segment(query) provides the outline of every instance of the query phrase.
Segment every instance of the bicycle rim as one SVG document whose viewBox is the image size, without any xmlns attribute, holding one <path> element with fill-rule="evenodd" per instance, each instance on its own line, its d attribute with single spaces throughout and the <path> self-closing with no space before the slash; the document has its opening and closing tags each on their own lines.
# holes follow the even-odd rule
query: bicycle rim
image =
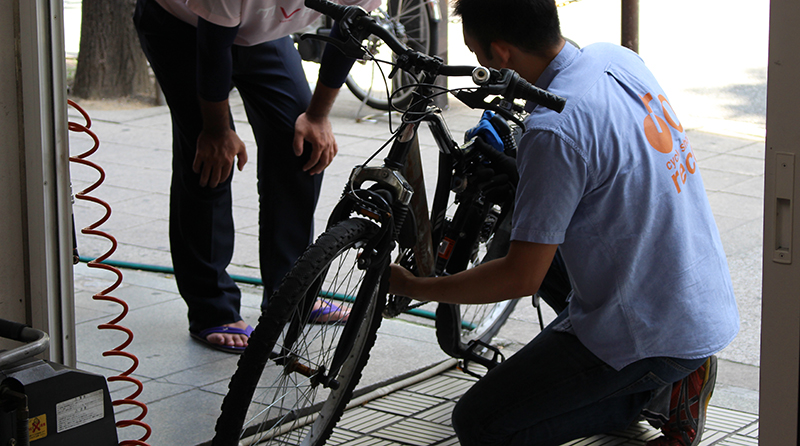
<svg viewBox="0 0 800 446">
<path fill-rule="evenodd" d="M 424 0 L 384 0 L 376 13 L 387 28 L 394 30 L 399 39 L 413 49 L 429 54 L 434 54 L 437 50 L 437 24 L 431 16 Z M 389 110 L 389 91 L 398 91 L 392 98 L 392 104 L 395 108 L 402 109 L 406 108 L 410 102 L 413 89 L 401 87 L 415 83 L 415 79 L 408 73 L 400 72 L 391 80 L 384 80 L 392 68 L 385 65 L 381 68 L 385 70 L 383 74 L 374 61 L 356 61 L 346 81 L 346 85 L 357 98 L 373 108 L 380 110 Z M 373 36 L 366 43 L 375 60 L 393 60 L 392 51 L 381 41 Z"/>
<path fill-rule="evenodd" d="M 356 266 L 356 260 L 364 244 L 375 232 L 377 226 L 365 220 L 351 219 L 328 229 L 301 257 L 271 300 L 255 331 L 232 379 L 217 425 L 218 436 L 213 445 L 299 445 L 316 446 L 324 444 L 344 410 L 360 377 L 375 339 L 384 298 L 378 295 L 382 271 L 376 270 L 360 271 Z M 320 298 L 352 312 L 347 323 L 307 324 L 313 302 Z M 332 368 L 338 368 L 338 373 L 332 374 L 338 385 L 331 386 L 323 380 Z M 343 352 L 339 365 L 333 364 L 334 356 Z M 345 333 L 350 333 L 349 340 L 342 340 Z"/>
</svg>

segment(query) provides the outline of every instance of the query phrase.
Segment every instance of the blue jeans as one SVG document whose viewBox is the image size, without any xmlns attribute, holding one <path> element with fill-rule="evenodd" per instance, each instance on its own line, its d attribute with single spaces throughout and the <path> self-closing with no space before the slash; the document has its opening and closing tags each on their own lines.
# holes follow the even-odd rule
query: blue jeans
<svg viewBox="0 0 800 446">
<path fill-rule="evenodd" d="M 701 366 L 706 359 L 685 360 L 670 358 L 649 358 L 633 363 L 618 371 L 597 358 L 574 335 L 553 330 L 553 325 L 566 317 L 566 310 L 541 333 L 522 349 L 489 372 L 460 399 L 453 412 L 453 425 L 462 446 L 487 445 L 558 445 L 574 439 L 624 429 L 637 420 L 644 409 L 668 414 L 670 391 L 673 383 L 680 380 Z"/>
</svg>

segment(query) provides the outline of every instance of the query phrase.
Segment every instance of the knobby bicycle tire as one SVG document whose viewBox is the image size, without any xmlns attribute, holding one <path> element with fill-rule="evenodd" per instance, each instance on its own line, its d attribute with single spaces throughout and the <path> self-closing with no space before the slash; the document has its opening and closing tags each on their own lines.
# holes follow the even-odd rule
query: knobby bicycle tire
<svg viewBox="0 0 800 446">
<path fill-rule="evenodd" d="M 353 218 L 332 226 L 307 249 L 284 279 L 279 289 L 272 297 L 254 332 L 231 380 L 216 427 L 213 445 L 262 444 L 300 444 L 318 446 L 325 443 L 342 414 L 360 378 L 375 340 L 385 299 L 383 276 L 386 269 L 385 263 L 363 271 L 356 268 L 356 259 L 363 246 L 377 231 L 377 225 L 364 219 Z M 347 323 L 314 324 L 308 323 L 310 312 L 317 298 L 327 302 L 335 298 L 335 305 L 351 311 Z M 339 385 L 327 387 L 324 377 L 335 366 L 334 361 L 339 363 L 339 371 L 333 376 Z"/>
<path fill-rule="evenodd" d="M 438 21 L 431 15 L 426 0 L 384 0 L 380 8 L 386 15 L 387 21 L 399 39 L 415 50 L 428 54 L 436 54 L 438 50 Z M 357 61 L 346 80 L 347 87 L 358 99 L 373 108 L 385 111 L 389 110 L 389 100 L 383 75 L 374 62 Z M 411 100 L 413 89 L 403 87 L 415 83 L 414 77 L 409 74 L 401 72 L 389 81 L 393 92 L 397 91 L 392 100 L 392 106 L 400 110 L 407 108 Z M 383 42 L 377 39 L 369 41 L 368 46 L 378 59 L 388 59 L 391 52 Z M 385 75 L 389 74 L 390 67 L 384 67 Z M 384 56 L 381 51 L 389 53 Z"/>
</svg>

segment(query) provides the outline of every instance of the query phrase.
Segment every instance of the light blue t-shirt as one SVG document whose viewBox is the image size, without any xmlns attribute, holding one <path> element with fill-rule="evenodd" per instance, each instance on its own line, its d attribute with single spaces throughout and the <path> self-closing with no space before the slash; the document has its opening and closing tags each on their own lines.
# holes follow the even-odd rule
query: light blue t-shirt
<svg viewBox="0 0 800 446">
<path fill-rule="evenodd" d="M 740 325 L 726 259 L 699 172 L 697 160 L 683 128 L 660 86 L 637 54 L 613 44 L 594 44 L 579 50 L 568 43 L 537 81 L 538 86 L 568 99 L 562 114 L 537 106 L 526 121 L 527 131 L 521 140 L 517 163 L 521 174 L 511 238 L 515 240 L 559 245 L 573 283 L 573 293 L 568 308 L 572 330 L 590 351 L 616 369 L 643 358 L 661 356 L 691 359 L 706 357 L 721 350 L 734 339 Z"/>
</svg>

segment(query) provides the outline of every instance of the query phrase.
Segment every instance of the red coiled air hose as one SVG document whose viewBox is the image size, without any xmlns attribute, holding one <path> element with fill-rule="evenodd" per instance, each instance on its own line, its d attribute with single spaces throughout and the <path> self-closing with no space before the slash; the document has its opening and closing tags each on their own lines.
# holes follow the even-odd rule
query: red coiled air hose
<svg viewBox="0 0 800 446">
<path fill-rule="evenodd" d="M 128 314 L 128 305 L 122 300 L 108 294 L 117 288 L 122 283 L 122 274 L 117 268 L 102 263 L 116 250 L 117 243 L 115 238 L 97 228 L 107 221 L 111 214 L 111 208 L 109 204 L 89 194 L 103 183 L 105 176 L 103 169 L 96 164 L 86 159 L 99 148 L 99 138 L 90 130 L 91 120 L 87 113 L 73 101 L 68 100 L 69 105 L 81 113 L 85 121 L 84 125 L 72 122 L 67 123 L 70 131 L 85 133 L 94 141 L 93 147 L 77 156 L 70 156 L 69 161 L 88 166 L 99 172 L 100 176 L 98 180 L 75 195 L 77 199 L 89 201 L 104 207 L 106 211 L 103 217 L 87 227 L 81 229 L 81 234 L 94 235 L 108 239 L 112 244 L 108 251 L 99 257 L 87 263 L 87 267 L 104 269 L 113 273 L 117 276 L 115 283 L 98 293 L 93 295 L 93 299 L 118 303 L 122 308 L 121 313 L 109 322 L 98 326 L 99 330 L 114 330 L 126 333 L 128 337 L 122 344 L 108 351 L 103 352 L 102 356 L 113 356 L 129 358 L 132 362 L 132 367 L 118 375 L 107 378 L 109 382 L 123 381 L 136 385 L 136 390 L 129 396 L 112 402 L 113 406 L 130 405 L 138 406 L 141 410 L 139 415 L 133 419 L 116 421 L 116 428 L 122 428 L 132 426 L 139 426 L 145 430 L 145 434 L 138 440 L 127 440 L 120 442 L 120 446 L 150 446 L 145 442 L 152 432 L 150 426 L 142 421 L 148 412 L 145 404 L 135 400 L 142 392 L 143 386 L 140 381 L 129 376 L 138 366 L 138 360 L 136 356 L 123 350 L 133 341 L 133 334 L 131 330 L 117 324 Z"/>
</svg>

